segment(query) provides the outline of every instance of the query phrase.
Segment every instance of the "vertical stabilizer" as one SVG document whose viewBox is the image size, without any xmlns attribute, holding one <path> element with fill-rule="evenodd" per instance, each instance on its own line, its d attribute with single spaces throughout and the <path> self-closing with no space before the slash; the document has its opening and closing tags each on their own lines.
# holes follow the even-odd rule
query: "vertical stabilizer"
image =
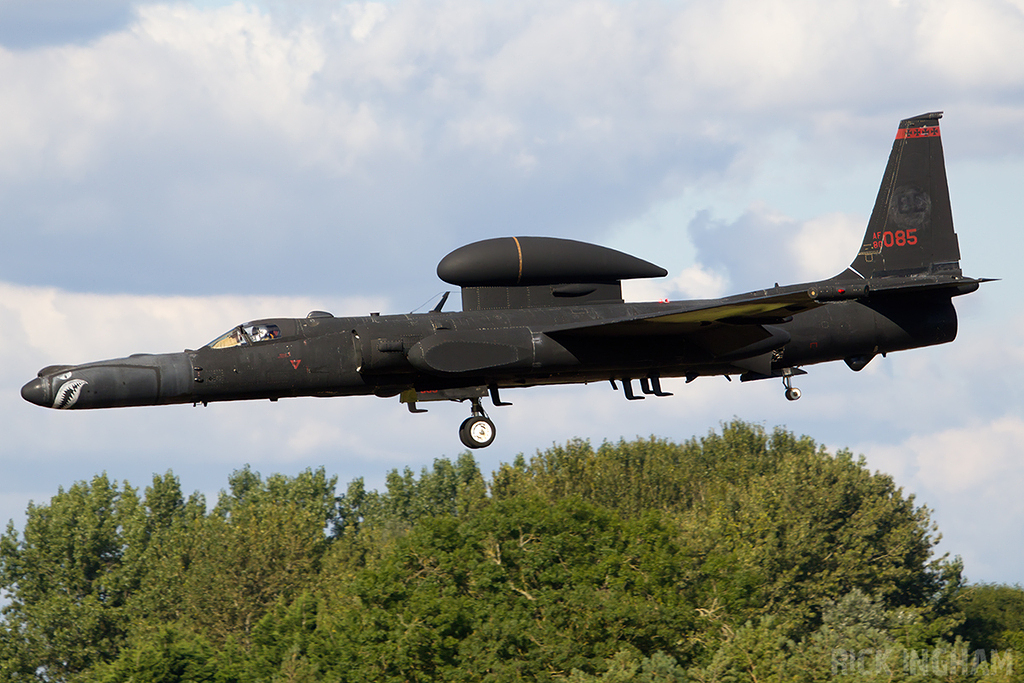
<svg viewBox="0 0 1024 683">
<path fill-rule="evenodd" d="M 939 127 L 940 111 L 921 115 L 901 121 L 860 251 L 844 275 L 849 276 L 851 271 L 864 278 L 931 274 L 954 276 L 960 275 L 958 241 L 954 231 Z"/>
</svg>

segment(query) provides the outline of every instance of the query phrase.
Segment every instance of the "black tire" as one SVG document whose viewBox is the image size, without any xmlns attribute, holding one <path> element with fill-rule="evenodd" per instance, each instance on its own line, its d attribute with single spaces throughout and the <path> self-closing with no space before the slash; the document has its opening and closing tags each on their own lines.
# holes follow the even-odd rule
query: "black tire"
<svg viewBox="0 0 1024 683">
<path fill-rule="evenodd" d="M 471 449 L 477 449 L 489 446 L 494 440 L 496 433 L 495 427 L 492 421 L 486 417 L 478 416 L 474 416 L 465 420 L 460 427 L 459 432 L 460 439 L 465 446 Z"/>
</svg>

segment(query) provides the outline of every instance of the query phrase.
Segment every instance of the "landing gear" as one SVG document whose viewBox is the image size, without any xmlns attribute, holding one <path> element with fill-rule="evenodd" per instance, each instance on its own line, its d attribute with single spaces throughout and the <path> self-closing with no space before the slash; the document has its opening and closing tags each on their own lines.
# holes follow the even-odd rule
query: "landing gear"
<svg viewBox="0 0 1024 683">
<path fill-rule="evenodd" d="M 460 427 L 459 432 L 460 439 L 464 445 L 471 449 L 476 449 L 483 448 L 490 445 L 493 441 L 495 437 L 495 427 L 493 423 L 489 418 L 480 416 L 475 416 L 466 419 Z"/>
<path fill-rule="evenodd" d="M 477 449 L 487 447 L 493 442 L 496 435 L 495 425 L 487 416 L 480 404 L 479 398 L 473 398 L 472 403 L 472 416 L 466 419 L 461 425 L 459 431 L 459 438 L 465 446 L 471 449 Z"/>
<path fill-rule="evenodd" d="M 497 385 L 482 385 L 478 386 L 433 390 L 419 392 L 414 389 L 407 389 L 401 393 L 400 401 L 407 404 L 410 413 L 423 413 L 428 411 L 417 407 L 417 401 L 448 401 L 463 402 L 469 399 L 472 407 L 471 416 L 462 423 L 459 429 L 459 437 L 463 444 L 470 449 L 477 449 L 487 447 L 494 441 L 496 433 L 495 425 L 488 417 L 481 404 L 481 400 L 489 394 L 494 406 L 509 406 L 513 404 L 501 400 Z"/>
<path fill-rule="evenodd" d="M 790 401 L 797 401 L 801 396 L 801 390 L 792 386 L 792 378 L 793 374 L 791 368 L 786 368 L 783 372 L 783 384 L 785 388 L 785 397 Z"/>
</svg>

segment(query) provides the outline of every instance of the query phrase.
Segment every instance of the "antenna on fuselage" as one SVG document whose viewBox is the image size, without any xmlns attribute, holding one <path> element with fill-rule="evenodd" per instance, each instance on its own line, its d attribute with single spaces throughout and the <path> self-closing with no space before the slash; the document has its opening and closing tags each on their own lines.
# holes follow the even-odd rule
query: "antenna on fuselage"
<svg viewBox="0 0 1024 683">
<path fill-rule="evenodd" d="M 446 302 L 451 291 L 446 291 L 441 294 L 441 298 L 437 305 L 430 311 L 434 313 L 439 312 Z M 439 294 L 434 294 L 422 304 L 410 312 L 410 314 L 414 314 L 425 306 Z"/>
<path fill-rule="evenodd" d="M 430 312 L 436 313 L 441 311 L 447 300 L 450 294 L 450 291 L 445 291 L 437 305 Z"/>
</svg>

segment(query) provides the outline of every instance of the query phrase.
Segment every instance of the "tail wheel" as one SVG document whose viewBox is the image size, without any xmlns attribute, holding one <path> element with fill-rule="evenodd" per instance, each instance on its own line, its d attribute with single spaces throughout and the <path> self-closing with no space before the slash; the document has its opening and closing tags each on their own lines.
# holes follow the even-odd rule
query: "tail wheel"
<svg viewBox="0 0 1024 683">
<path fill-rule="evenodd" d="M 459 432 L 460 439 L 465 446 L 471 449 L 477 449 L 489 446 L 493 441 L 496 434 L 496 430 L 492 421 L 485 416 L 475 415 L 464 421 L 460 427 Z"/>
<path fill-rule="evenodd" d="M 783 383 L 785 390 L 785 396 L 788 401 L 797 401 L 801 396 L 801 390 L 792 386 L 792 379 L 794 372 L 788 368 L 783 370 Z"/>
</svg>

